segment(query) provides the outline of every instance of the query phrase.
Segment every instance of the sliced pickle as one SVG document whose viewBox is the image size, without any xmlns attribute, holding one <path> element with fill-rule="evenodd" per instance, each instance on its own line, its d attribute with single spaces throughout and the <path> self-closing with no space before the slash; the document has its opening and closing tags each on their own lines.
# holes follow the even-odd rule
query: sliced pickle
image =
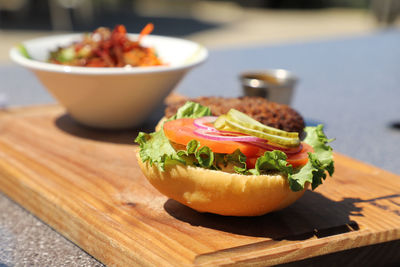
<svg viewBox="0 0 400 267">
<path fill-rule="evenodd" d="M 245 127 L 235 122 L 229 120 L 225 120 L 225 124 L 222 129 L 221 129 L 214 125 L 216 129 L 221 130 L 235 131 L 247 134 L 261 138 L 269 141 L 276 144 L 286 147 L 295 147 L 299 146 L 300 142 L 299 138 L 282 137 L 282 136 L 273 135 L 257 130 Z"/>
<path fill-rule="evenodd" d="M 263 132 L 267 134 L 273 135 L 275 136 L 293 138 L 299 138 L 299 134 L 296 132 L 289 132 L 265 125 L 257 121 L 245 114 L 239 111 L 234 109 L 230 109 L 226 116 L 225 120 L 229 121 L 234 122 L 246 128 L 247 128 Z"/>
<path fill-rule="evenodd" d="M 225 131 L 229 131 L 230 129 L 228 128 L 227 130 L 226 119 L 226 115 L 222 115 L 218 117 L 214 123 L 214 127 L 219 130 Z"/>
<path fill-rule="evenodd" d="M 226 131 L 232 131 L 239 132 L 250 135 L 258 137 L 269 141 L 279 146 L 286 147 L 297 147 L 300 143 L 297 132 L 288 132 L 264 125 L 256 121 L 244 114 L 236 110 L 232 109 L 226 114 L 219 116 L 214 123 L 214 127 L 219 130 Z M 264 129 L 269 129 L 269 132 L 268 132 Z"/>
</svg>

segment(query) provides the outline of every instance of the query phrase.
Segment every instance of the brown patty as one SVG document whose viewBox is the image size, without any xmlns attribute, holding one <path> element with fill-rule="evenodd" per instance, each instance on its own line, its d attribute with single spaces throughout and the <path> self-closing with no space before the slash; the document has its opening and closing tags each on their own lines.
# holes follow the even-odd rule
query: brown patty
<svg viewBox="0 0 400 267">
<path fill-rule="evenodd" d="M 286 105 L 275 103 L 260 97 L 244 97 L 234 98 L 212 97 L 198 97 L 200 98 L 184 99 L 170 103 L 168 105 L 165 111 L 165 115 L 167 118 L 172 116 L 177 112 L 178 108 L 184 105 L 188 101 L 192 101 L 200 104 L 204 106 L 208 106 L 214 116 L 225 114 L 232 108 L 236 109 L 250 116 L 256 120 L 266 125 L 287 131 L 293 131 L 301 133 L 305 126 L 303 118 L 298 112 Z"/>
</svg>

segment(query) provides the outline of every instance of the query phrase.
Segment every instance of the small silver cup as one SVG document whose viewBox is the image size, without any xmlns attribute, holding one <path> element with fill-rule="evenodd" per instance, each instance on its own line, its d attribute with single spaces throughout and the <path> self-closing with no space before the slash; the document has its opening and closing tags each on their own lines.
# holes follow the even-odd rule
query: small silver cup
<svg viewBox="0 0 400 267">
<path fill-rule="evenodd" d="M 240 76 L 240 80 L 242 84 L 244 94 L 247 96 L 258 96 L 266 98 L 271 101 L 283 104 L 290 105 L 295 87 L 298 81 L 298 78 L 290 72 L 286 70 L 282 69 L 271 69 L 271 70 L 248 72 L 242 73 Z"/>
</svg>

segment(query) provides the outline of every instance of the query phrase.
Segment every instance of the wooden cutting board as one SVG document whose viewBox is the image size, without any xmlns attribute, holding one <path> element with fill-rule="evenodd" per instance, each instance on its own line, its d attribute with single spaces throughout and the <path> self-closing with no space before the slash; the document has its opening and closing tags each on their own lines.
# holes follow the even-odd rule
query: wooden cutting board
<svg viewBox="0 0 400 267">
<path fill-rule="evenodd" d="M 335 154 L 336 173 L 314 192 L 309 191 L 296 203 L 287 209 L 260 217 L 248 218 L 227 217 L 199 213 L 161 195 L 148 183 L 140 171 L 135 156 L 136 147 L 133 143 L 137 131 L 97 131 L 77 125 L 60 106 L 39 106 L 0 111 L 0 190 L 100 261 L 111 266 L 132 266 L 139 265 L 162 266 L 200 265 L 204 266 L 227 265 L 267 265 L 294 262 L 306 264 L 309 257 L 321 262 L 335 257 L 335 265 L 341 262 L 359 264 L 392 263 L 400 259 L 400 177 L 339 154 Z"/>
</svg>

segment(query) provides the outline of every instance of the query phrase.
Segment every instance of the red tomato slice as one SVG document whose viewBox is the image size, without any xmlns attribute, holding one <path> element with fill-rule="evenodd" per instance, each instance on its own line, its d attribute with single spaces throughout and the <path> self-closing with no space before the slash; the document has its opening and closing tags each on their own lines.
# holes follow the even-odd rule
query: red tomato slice
<svg viewBox="0 0 400 267">
<path fill-rule="evenodd" d="M 309 145 L 303 142 L 302 144 L 303 146 L 302 150 L 298 153 L 294 154 L 288 154 L 287 162 L 293 166 L 293 167 L 297 167 L 305 165 L 308 161 L 308 152 L 314 152 L 312 147 Z"/>
<path fill-rule="evenodd" d="M 196 128 L 193 123 L 194 119 L 190 118 L 184 118 L 165 122 L 163 128 L 164 132 L 167 138 L 171 141 L 175 143 L 181 144 L 186 146 L 190 141 L 194 139 L 200 142 L 201 147 L 206 146 L 210 148 L 213 152 L 218 153 L 230 154 L 239 149 L 247 157 L 253 157 L 261 153 L 262 154 L 264 150 L 256 146 L 252 145 L 241 142 L 229 141 L 216 141 L 200 137 L 193 132 Z"/>
<path fill-rule="evenodd" d="M 293 154 L 287 154 L 287 160 L 288 164 L 290 164 L 294 167 L 300 167 L 305 165 L 308 161 L 308 152 L 313 152 L 313 148 L 309 145 L 305 143 L 302 143 L 303 148 L 300 152 Z M 257 159 L 260 155 L 255 156 L 257 157 L 248 157 L 246 161 L 246 166 L 250 169 L 254 168 L 256 163 Z"/>
<path fill-rule="evenodd" d="M 248 157 L 246 160 L 246 166 L 248 169 L 252 169 L 255 168 L 256 160 L 257 162 L 258 157 Z"/>
</svg>

